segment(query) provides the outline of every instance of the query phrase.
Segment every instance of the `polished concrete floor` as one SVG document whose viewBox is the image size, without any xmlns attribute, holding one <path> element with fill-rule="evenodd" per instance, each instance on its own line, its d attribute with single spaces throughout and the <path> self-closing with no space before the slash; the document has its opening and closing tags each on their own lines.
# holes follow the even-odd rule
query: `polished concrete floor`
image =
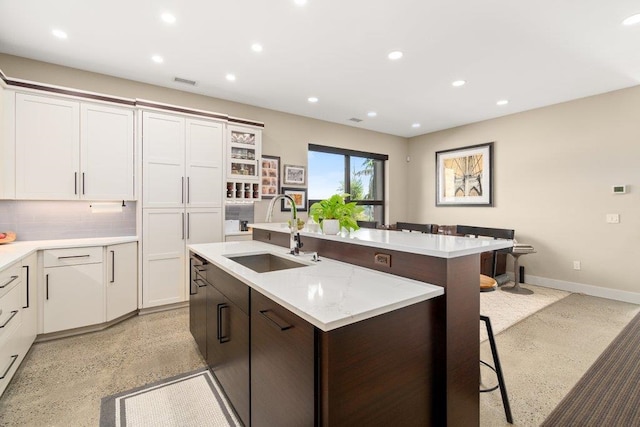
<svg viewBox="0 0 640 427">
<path fill-rule="evenodd" d="M 205 362 L 200 356 L 188 329 L 188 308 L 174 310 L 134 317 L 103 331 L 35 344 L 30 351 L 0 400 L 0 426 L 99 426 L 101 398 L 205 366 Z"/>
<path fill-rule="evenodd" d="M 188 308 L 135 317 L 103 331 L 34 345 L 0 400 L 0 426 L 98 426 L 101 398 L 168 377 L 197 369 L 205 365 L 188 330 Z M 535 426 L 540 424 L 609 343 L 639 310 L 640 306 L 574 294 L 549 306 L 502 332 L 496 337 L 516 425 Z M 481 426 L 489 427 L 506 425 L 499 392 L 481 394 Z M 484 360 L 491 360 L 488 341 L 480 346 Z"/>
</svg>

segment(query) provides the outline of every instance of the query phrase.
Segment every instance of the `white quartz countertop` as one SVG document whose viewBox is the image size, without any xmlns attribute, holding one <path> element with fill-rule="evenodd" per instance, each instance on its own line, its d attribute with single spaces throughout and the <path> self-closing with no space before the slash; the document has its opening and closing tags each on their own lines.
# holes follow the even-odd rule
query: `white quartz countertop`
<svg viewBox="0 0 640 427">
<path fill-rule="evenodd" d="M 311 255 L 294 256 L 287 253 L 286 248 L 257 241 L 232 242 L 189 245 L 189 249 L 312 324 L 325 332 L 445 294 L 441 287 L 325 258 L 318 262 L 311 261 Z M 307 264 L 303 267 L 263 273 L 258 273 L 228 258 L 229 255 L 269 253 Z"/>
<path fill-rule="evenodd" d="M 0 270 L 10 264 L 23 258 L 36 251 L 48 249 L 99 246 L 132 242 L 138 241 L 137 236 L 120 236 L 118 237 L 88 238 L 76 239 L 43 240 L 37 241 L 16 241 L 0 245 Z"/>
<path fill-rule="evenodd" d="M 406 232 L 395 230 L 385 230 L 361 228 L 348 234 L 342 233 L 335 235 L 325 235 L 320 232 L 310 231 L 305 226 L 300 232 L 304 244 L 304 235 L 316 238 L 337 241 L 366 246 L 444 258 L 452 258 L 479 253 L 512 247 L 513 240 L 497 239 L 475 238 L 435 234 L 426 234 L 415 232 Z M 251 227 L 268 231 L 288 233 L 290 229 L 286 223 L 259 223 L 248 225 Z"/>
</svg>

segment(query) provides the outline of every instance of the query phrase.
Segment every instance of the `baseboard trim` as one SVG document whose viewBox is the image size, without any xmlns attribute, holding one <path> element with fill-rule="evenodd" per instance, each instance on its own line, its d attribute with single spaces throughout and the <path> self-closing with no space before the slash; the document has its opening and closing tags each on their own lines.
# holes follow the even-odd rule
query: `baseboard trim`
<svg viewBox="0 0 640 427">
<path fill-rule="evenodd" d="M 592 296 L 636 304 L 640 304 L 640 293 L 619 290 L 574 282 L 565 281 L 543 277 L 535 276 L 527 274 L 525 278 L 526 283 L 576 293 L 580 293 Z M 509 275 L 513 281 L 513 272 L 508 272 Z"/>
<path fill-rule="evenodd" d="M 83 334 L 100 331 L 104 330 L 114 325 L 137 315 L 139 310 L 136 310 L 104 323 L 77 328 L 66 330 L 37 335 L 34 343 L 44 342 Z"/>
<path fill-rule="evenodd" d="M 187 307 L 189 306 L 189 301 L 185 301 L 187 302 L 182 302 L 164 305 L 154 307 L 144 308 L 139 309 L 139 315 L 143 315 L 155 313 L 170 310 Z"/>
</svg>

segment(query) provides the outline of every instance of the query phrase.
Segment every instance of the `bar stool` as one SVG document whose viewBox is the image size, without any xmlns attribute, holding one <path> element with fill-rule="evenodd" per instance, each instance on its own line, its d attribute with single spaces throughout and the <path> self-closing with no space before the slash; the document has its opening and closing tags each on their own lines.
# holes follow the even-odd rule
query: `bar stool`
<svg viewBox="0 0 640 427">
<path fill-rule="evenodd" d="M 480 320 L 485 323 L 486 328 L 489 339 L 494 365 L 492 366 L 480 359 L 480 363 L 488 367 L 496 373 L 498 381 L 498 385 L 488 389 L 480 389 L 480 392 L 491 392 L 499 388 L 500 388 L 501 395 L 506 418 L 509 424 L 513 424 L 513 420 L 505 384 L 500 363 L 494 336 L 490 320 L 487 316 L 480 315 Z"/>
</svg>

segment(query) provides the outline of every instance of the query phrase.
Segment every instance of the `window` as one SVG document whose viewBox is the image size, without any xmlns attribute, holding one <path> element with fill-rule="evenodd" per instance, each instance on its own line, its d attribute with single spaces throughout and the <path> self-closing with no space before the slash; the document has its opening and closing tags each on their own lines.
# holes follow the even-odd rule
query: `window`
<svg viewBox="0 0 640 427">
<path fill-rule="evenodd" d="M 337 193 L 350 193 L 349 201 L 355 201 L 365 208 L 358 221 L 375 221 L 379 225 L 384 224 L 384 203 L 385 199 L 384 180 L 385 161 L 388 160 L 388 155 L 377 154 L 309 144 L 308 153 L 308 185 L 309 203 L 311 204 Z"/>
</svg>

